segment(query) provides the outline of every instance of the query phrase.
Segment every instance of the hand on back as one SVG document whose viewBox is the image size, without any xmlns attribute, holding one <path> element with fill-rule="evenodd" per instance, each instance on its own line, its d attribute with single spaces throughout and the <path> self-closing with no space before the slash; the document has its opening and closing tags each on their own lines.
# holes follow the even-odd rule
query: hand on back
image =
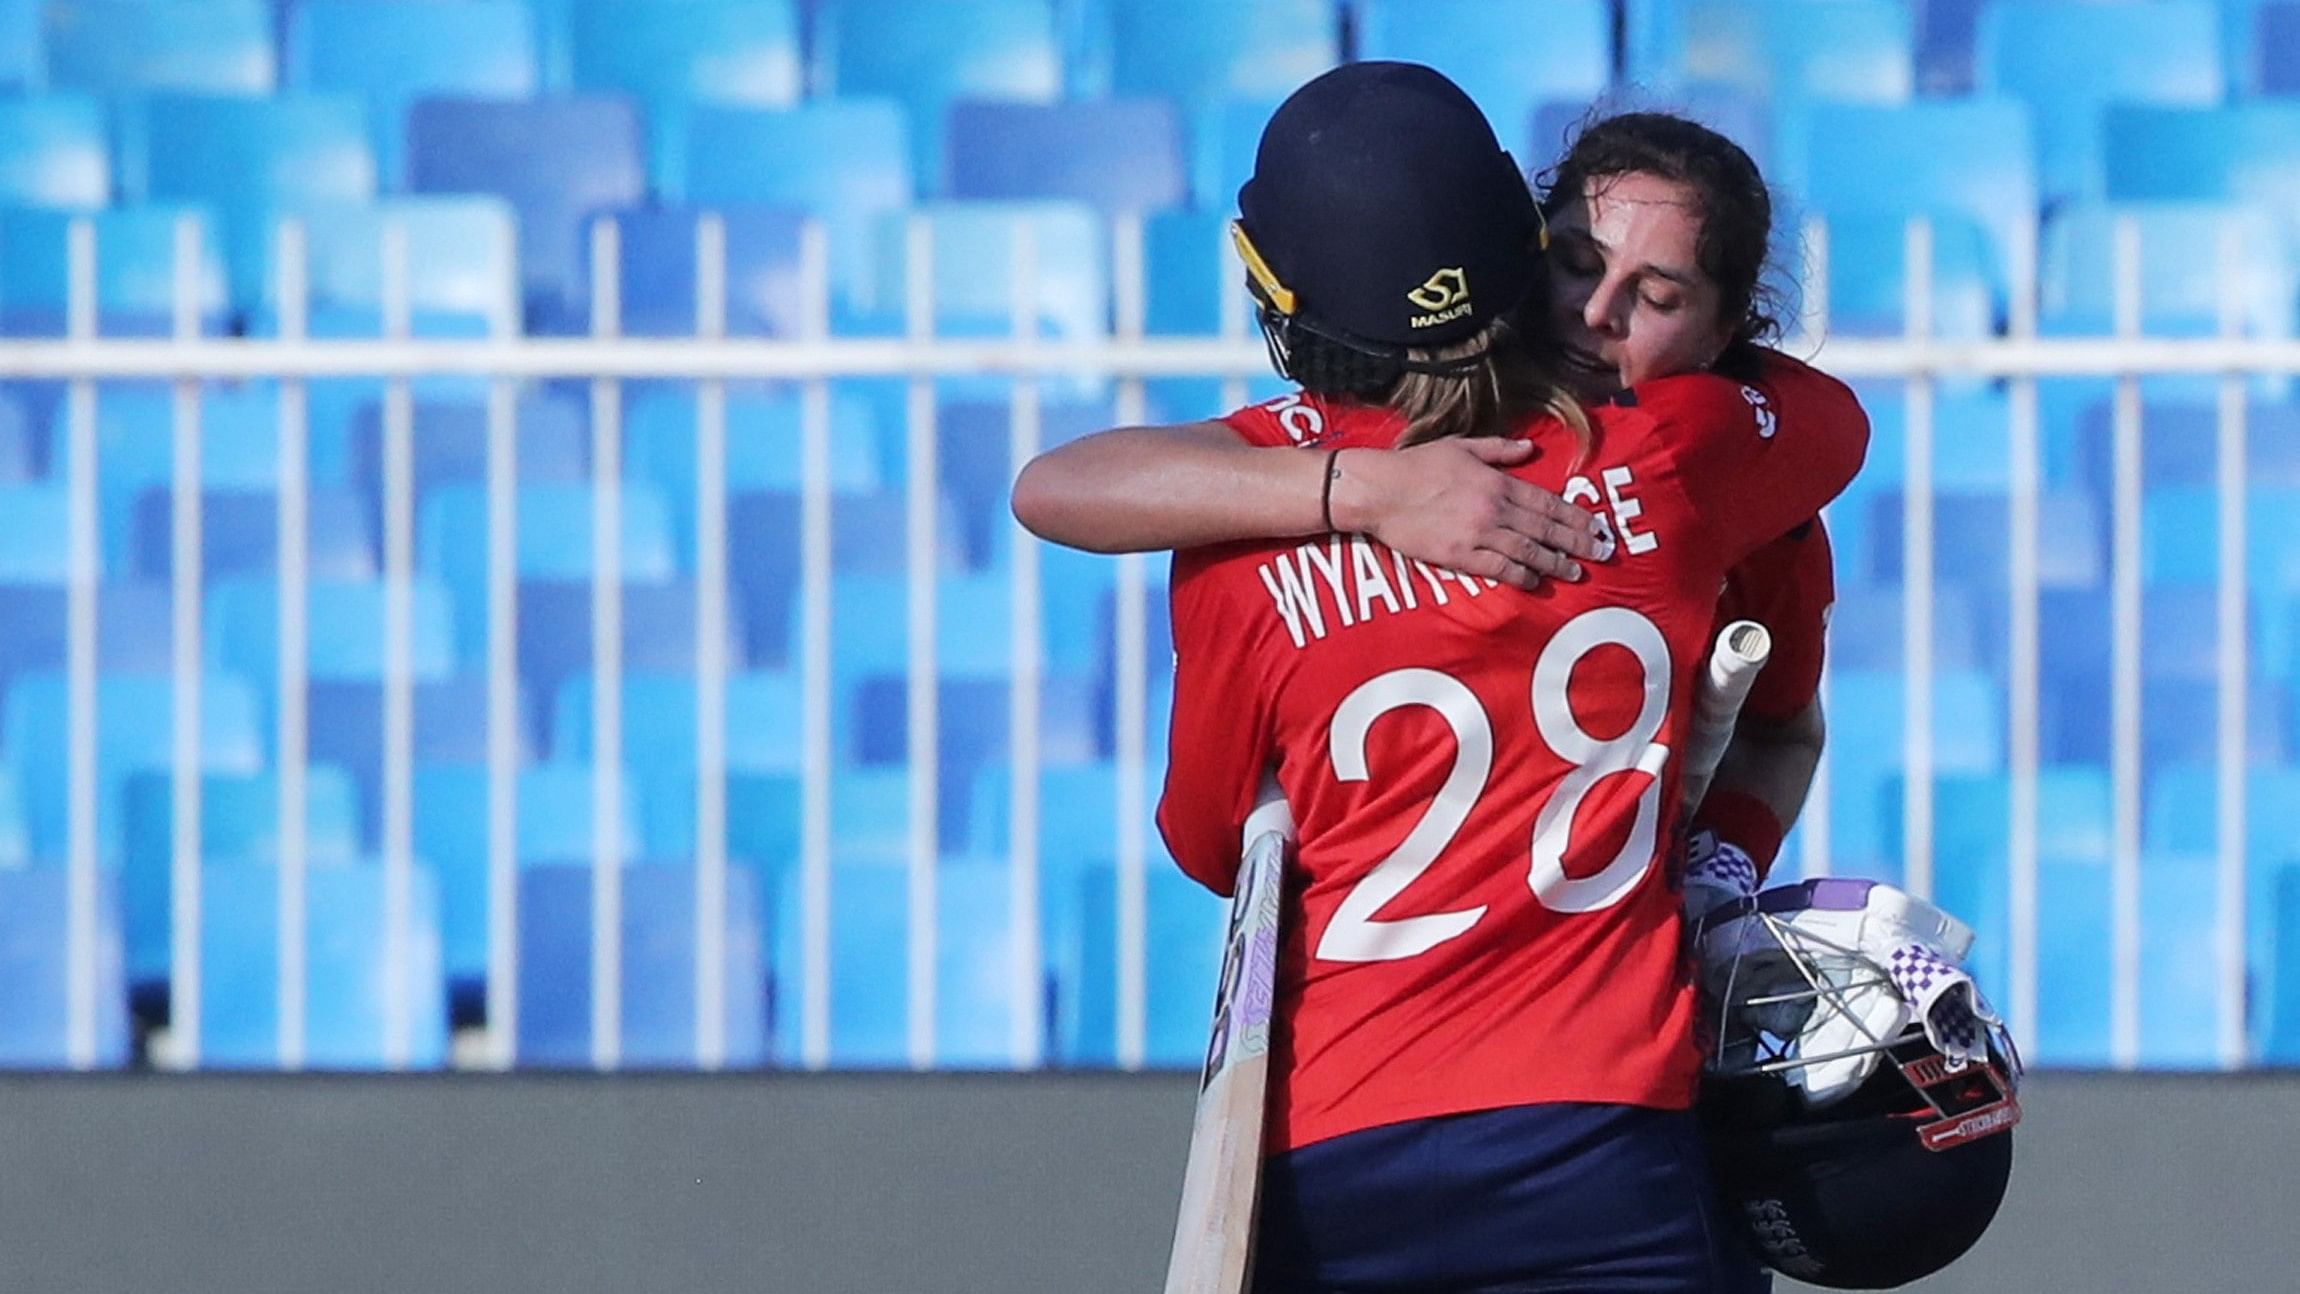
<svg viewBox="0 0 2300 1294">
<path fill-rule="evenodd" d="M 1349 449 L 1337 457 L 1331 509 L 1337 528 L 1371 535 L 1410 559 L 1531 590 L 1546 578 L 1576 581 L 1584 577 L 1577 559 L 1605 560 L 1592 514 L 1545 489 L 1510 475 L 1505 469 L 1527 461 L 1533 451 L 1529 441 L 1497 438 L 1448 438 L 1397 451 Z"/>
</svg>

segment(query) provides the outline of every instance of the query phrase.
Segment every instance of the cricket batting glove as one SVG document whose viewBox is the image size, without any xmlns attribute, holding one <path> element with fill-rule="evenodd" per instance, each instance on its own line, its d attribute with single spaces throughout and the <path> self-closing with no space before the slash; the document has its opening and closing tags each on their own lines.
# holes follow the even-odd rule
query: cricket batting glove
<svg viewBox="0 0 2300 1294">
<path fill-rule="evenodd" d="M 1684 914 L 1689 921 L 1697 922 L 1721 904 L 1754 896 L 1759 886 L 1758 869 L 1750 855 L 1735 845 L 1718 839 L 1714 831 L 1700 831 L 1689 838 L 1682 896 Z"/>
</svg>

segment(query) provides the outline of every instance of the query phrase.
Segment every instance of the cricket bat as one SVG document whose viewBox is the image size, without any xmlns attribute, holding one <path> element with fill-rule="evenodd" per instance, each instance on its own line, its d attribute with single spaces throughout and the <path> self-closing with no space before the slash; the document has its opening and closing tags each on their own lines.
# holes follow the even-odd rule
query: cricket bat
<svg viewBox="0 0 2300 1294">
<path fill-rule="evenodd" d="M 1167 1294 L 1243 1294 L 1251 1279 L 1253 1237 L 1260 1184 L 1283 871 L 1295 834 L 1290 810 L 1274 783 L 1265 781 L 1261 802 L 1245 823 L 1243 857 L 1232 900 L 1210 1040 L 1194 1120 L 1178 1219 L 1164 1289 Z"/>
<path fill-rule="evenodd" d="M 1770 634 L 1761 623 L 1740 619 L 1721 630 L 1698 685 L 1691 733 L 1688 740 L 1682 799 L 1683 807 L 1688 813 L 1700 803 L 1730 741 L 1742 706 L 1757 675 L 1770 655 Z"/>
</svg>

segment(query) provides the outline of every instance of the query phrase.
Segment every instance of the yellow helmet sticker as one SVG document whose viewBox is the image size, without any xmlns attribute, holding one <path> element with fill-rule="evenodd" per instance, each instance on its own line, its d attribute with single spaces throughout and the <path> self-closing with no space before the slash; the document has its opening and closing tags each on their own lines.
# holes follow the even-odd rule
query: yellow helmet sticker
<svg viewBox="0 0 2300 1294">
<path fill-rule="evenodd" d="M 1234 244 L 1249 274 L 1262 291 L 1271 306 L 1284 314 L 1291 315 L 1296 311 L 1296 295 L 1278 279 L 1245 232 L 1241 222 L 1233 220 L 1229 225 Z"/>
</svg>

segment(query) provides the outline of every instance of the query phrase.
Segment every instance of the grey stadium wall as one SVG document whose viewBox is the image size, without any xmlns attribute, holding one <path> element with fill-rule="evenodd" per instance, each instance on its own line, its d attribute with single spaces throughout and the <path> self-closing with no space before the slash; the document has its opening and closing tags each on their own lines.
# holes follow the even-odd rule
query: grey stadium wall
<svg viewBox="0 0 2300 1294">
<path fill-rule="evenodd" d="M 207 1075 L 0 1078 L 0 1289 L 15 1294 L 243 1294 L 656 1291 L 929 1292 L 933 1294 L 1157 1290 L 1171 1224 L 1195 1085 L 1182 1075 L 243 1076 Z M 2300 1291 L 2300 1075 L 2032 1075 L 2012 1197 L 1991 1236 L 1955 1270 L 1915 1288 L 1929 1292 Z"/>
</svg>

